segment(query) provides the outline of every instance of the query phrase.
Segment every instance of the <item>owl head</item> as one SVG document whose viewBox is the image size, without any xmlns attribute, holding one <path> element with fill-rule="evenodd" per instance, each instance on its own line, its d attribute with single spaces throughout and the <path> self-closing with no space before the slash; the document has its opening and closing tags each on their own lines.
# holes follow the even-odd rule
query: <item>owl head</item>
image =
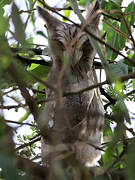
<svg viewBox="0 0 135 180">
<path fill-rule="evenodd" d="M 54 63 L 61 64 L 62 64 L 65 59 L 67 63 L 68 62 L 72 68 L 76 66 L 78 64 L 86 64 L 86 66 L 91 63 L 95 55 L 95 52 L 93 47 L 90 41 L 89 40 L 87 33 L 79 30 L 81 29 L 74 24 L 70 24 L 62 22 L 49 13 L 48 11 L 40 7 L 38 7 L 38 11 L 46 23 L 46 25 L 48 33 L 49 47 L 50 53 Z M 96 0 L 91 4 L 87 4 L 87 11 L 86 20 L 88 19 L 100 8 L 101 4 L 101 0 Z M 93 19 L 90 22 L 90 27 L 96 31 L 99 21 L 99 12 L 96 17 L 96 14 Z"/>
</svg>

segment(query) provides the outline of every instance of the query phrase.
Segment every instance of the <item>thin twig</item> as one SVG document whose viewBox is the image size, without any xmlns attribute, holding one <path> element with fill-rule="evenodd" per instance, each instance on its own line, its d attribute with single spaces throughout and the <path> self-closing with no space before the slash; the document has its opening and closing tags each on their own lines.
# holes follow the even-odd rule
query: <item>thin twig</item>
<svg viewBox="0 0 135 180">
<path fill-rule="evenodd" d="M 86 88 L 76 91 L 69 92 L 65 92 L 64 91 L 63 96 L 69 96 L 83 93 L 84 92 L 92 90 L 92 89 L 100 87 L 106 84 L 107 84 L 111 83 L 107 80 L 106 81 L 92 85 Z"/>
<path fill-rule="evenodd" d="M 101 14 L 108 18 L 116 21 L 120 22 L 120 19 L 117 18 L 104 13 Z"/>
<path fill-rule="evenodd" d="M 25 63 L 29 65 L 29 64 L 33 64 L 32 63 L 46 66 L 51 67 L 52 65 L 52 63 L 43 59 L 41 60 L 40 58 L 39 60 L 37 59 L 34 60 L 34 59 L 27 58 L 19 55 L 16 55 L 15 57 Z"/>
<path fill-rule="evenodd" d="M 31 14 L 29 14 L 24 25 L 24 32 L 26 28 L 29 20 L 31 16 Z M 33 8 L 37 0 L 35 0 L 32 5 L 31 8 Z"/>
<path fill-rule="evenodd" d="M 132 43 L 133 41 L 134 49 L 135 47 L 135 41 L 133 37 L 132 33 L 129 26 L 124 14 L 125 13 L 121 13 L 122 16 L 127 29 L 129 34 L 131 38 Z"/>
<path fill-rule="evenodd" d="M 37 126 L 33 124 L 20 122 L 16 121 L 9 120 L 5 120 L 6 123 L 9 123 L 22 125 L 26 125 L 34 127 L 38 127 Z"/>
<path fill-rule="evenodd" d="M 20 9 L 19 14 L 24 13 L 29 13 L 30 14 L 37 9 L 33 8 L 33 9 L 27 10 L 21 10 Z"/>
<path fill-rule="evenodd" d="M 38 137 L 41 136 L 41 133 L 39 133 L 34 136 L 29 139 L 32 140 L 33 140 Z"/>
<path fill-rule="evenodd" d="M 17 108 L 28 106 L 25 104 L 21 104 L 17 105 L 12 105 L 8 106 L 0 105 L 0 109 L 8 109 L 6 110 L 15 109 L 19 109 Z"/>
<path fill-rule="evenodd" d="M 17 151 L 24 148 L 28 146 L 30 146 L 36 142 L 41 140 L 41 137 L 39 137 L 30 142 L 29 143 L 25 143 L 16 148 L 15 151 Z"/>
<path fill-rule="evenodd" d="M 107 84 L 111 84 L 112 83 L 108 80 L 104 80 L 106 81 L 100 83 L 94 84 L 90 86 L 89 86 L 86 88 L 81 89 L 77 91 L 63 92 L 63 96 L 65 97 L 75 95 L 80 94 L 84 92 L 89 91 L 95 88 L 102 87 L 102 86 Z M 130 79 L 134 79 L 135 77 L 135 72 L 131 73 L 131 74 L 119 77 L 119 81 L 123 82 L 129 80 Z M 40 102 L 41 101 L 36 102 L 38 103 L 42 103 L 41 102 L 43 103 L 44 102 L 45 103 L 56 100 L 57 98 L 58 97 L 55 97 L 46 99 L 45 100 Z"/>
<path fill-rule="evenodd" d="M 28 51 L 32 51 L 33 52 L 37 55 L 42 55 L 42 52 L 45 51 L 39 48 L 25 48 L 27 49 L 19 48 L 14 48 L 12 47 L 10 48 L 12 52 L 16 53 L 21 52 L 25 53 L 26 51 L 28 54 Z"/>
<path fill-rule="evenodd" d="M 52 65 L 52 61 L 48 61 L 44 59 L 38 59 L 40 60 L 36 59 L 34 59 L 36 60 L 32 59 L 20 56 L 21 55 L 16 55 L 16 58 L 21 60 L 23 62 L 29 65 L 29 64 L 33 64 L 32 63 L 46 66 L 51 67 Z M 103 68 L 101 62 L 95 61 L 94 60 L 93 64 L 95 67 L 95 69 L 102 69 Z M 43 50 L 39 50 L 41 51 L 39 53 L 41 52 L 41 54 L 36 54 L 37 55 L 41 55 Z M 36 52 L 36 49 L 33 50 Z M 38 53 L 38 49 L 37 48 L 37 53 Z M 19 48 L 14 48 L 17 49 Z"/>
<path fill-rule="evenodd" d="M 110 95 L 106 93 L 104 89 L 101 87 L 100 90 L 101 94 L 105 96 L 110 102 L 110 103 L 114 105 L 116 103 L 116 99 L 113 99 Z"/>
<path fill-rule="evenodd" d="M 10 89 L 12 90 L 6 91 L 3 93 L 2 94 L 3 96 L 8 94 L 14 91 L 18 90 L 19 89 L 15 87 L 15 88 Z"/>
</svg>

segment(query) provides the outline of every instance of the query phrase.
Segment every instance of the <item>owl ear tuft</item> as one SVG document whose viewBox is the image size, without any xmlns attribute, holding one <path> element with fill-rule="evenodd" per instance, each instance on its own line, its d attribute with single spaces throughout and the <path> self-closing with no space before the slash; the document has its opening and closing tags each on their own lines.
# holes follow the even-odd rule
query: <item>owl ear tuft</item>
<svg viewBox="0 0 135 180">
<path fill-rule="evenodd" d="M 88 2 L 86 5 L 86 19 L 96 12 L 96 11 L 100 9 L 101 7 L 102 0 L 94 0 L 93 3 Z"/>
<path fill-rule="evenodd" d="M 47 23 L 47 27 L 50 29 L 54 28 L 59 25 L 63 23 L 62 22 L 53 16 L 46 10 L 42 8 L 39 6 L 37 6 L 38 11 L 41 16 L 45 21 Z"/>
</svg>

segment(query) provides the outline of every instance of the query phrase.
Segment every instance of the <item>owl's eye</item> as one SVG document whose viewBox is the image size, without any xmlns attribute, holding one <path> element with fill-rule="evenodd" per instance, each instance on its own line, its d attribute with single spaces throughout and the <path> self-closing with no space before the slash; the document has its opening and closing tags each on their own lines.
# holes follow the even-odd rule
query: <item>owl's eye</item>
<svg viewBox="0 0 135 180">
<path fill-rule="evenodd" d="M 57 41 L 57 42 L 59 46 L 63 46 L 63 43 L 61 41 Z"/>
<path fill-rule="evenodd" d="M 87 40 L 83 43 L 82 48 L 82 49 L 85 53 L 86 49 L 88 49 L 90 46 L 89 40 Z"/>
<path fill-rule="evenodd" d="M 65 50 L 65 46 L 64 45 L 61 41 L 57 41 L 58 46 L 64 51 Z"/>
</svg>

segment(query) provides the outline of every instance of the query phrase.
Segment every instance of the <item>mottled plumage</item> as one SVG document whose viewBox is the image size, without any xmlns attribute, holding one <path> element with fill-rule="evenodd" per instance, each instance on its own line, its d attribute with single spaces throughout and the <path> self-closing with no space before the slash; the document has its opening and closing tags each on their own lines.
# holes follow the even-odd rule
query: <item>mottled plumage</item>
<svg viewBox="0 0 135 180">
<path fill-rule="evenodd" d="M 60 99 L 58 96 L 60 89 L 63 92 L 77 91 L 92 85 L 97 82 L 95 72 L 92 67 L 94 57 L 96 53 L 90 41 L 89 40 L 88 36 L 85 32 L 81 32 L 77 38 L 74 44 L 71 45 L 79 30 L 75 25 L 64 23 L 60 21 L 51 15 L 45 10 L 39 7 L 38 9 L 40 14 L 46 22 L 48 32 L 49 46 L 50 54 L 53 61 L 53 64 L 48 76 L 47 81 L 56 88 L 58 89 L 58 93 L 46 87 L 46 98 L 58 97 L 56 100 L 46 103 L 45 108 L 41 115 L 40 120 L 42 122 L 42 126 L 51 124 L 52 131 L 56 132 L 52 144 L 72 144 L 72 149 L 74 152 L 77 159 L 82 163 L 88 166 L 95 166 L 101 155 L 101 152 L 93 146 L 100 147 L 102 139 L 103 134 L 104 118 L 104 111 L 98 88 L 80 94 L 69 96 L 64 97 Z M 43 159 L 46 158 L 49 152 L 53 152 L 53 145 L 47 145 L 46 140 L 42 137 L 42 153 Z M 95 33 L 98 27 L 99 16 L 97 17 L 91 22 L 90 27 L 93 28 Z M 94 4 L 89 11 L 88 17 L 98 9 L 100 5 L 97 0 Z M 64 72 L 63 73 L 60 81 L 60 73 Z"/>
</svg>

